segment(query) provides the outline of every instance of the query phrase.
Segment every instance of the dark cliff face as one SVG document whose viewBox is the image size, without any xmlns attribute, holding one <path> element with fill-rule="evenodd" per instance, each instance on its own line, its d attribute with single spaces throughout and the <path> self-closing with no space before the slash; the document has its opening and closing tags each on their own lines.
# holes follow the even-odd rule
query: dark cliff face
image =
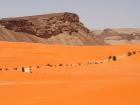
<svg viewBox="0 0 140 105">
<path fill-rule="evenodd" d="M 27 17 L 15 18 L 4 19 L 0 20 L 0 24 L 4 26 L 8 29 L 17 32 L 22 32 L 35 35 L 42 38 L 50 38 L 53 34 L 53 36 L 56 35 L 64 33 L 70 35 L 77 33 L 78 34 L 89 34 L 90 31 L 81 23 L 80 24 L 79 17 L 75 14 L 65 12 L 67 13 L 60 13 L 45 15 L 31 16 Z"/>
</svg>

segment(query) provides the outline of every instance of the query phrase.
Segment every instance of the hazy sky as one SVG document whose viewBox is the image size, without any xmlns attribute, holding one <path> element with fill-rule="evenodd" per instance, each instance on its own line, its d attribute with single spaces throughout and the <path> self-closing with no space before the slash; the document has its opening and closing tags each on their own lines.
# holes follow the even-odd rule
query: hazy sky
<svg viewBox="0 0 140 105">
<path fill-rule="evenodd" d="M 32 15 L 43 14 L 59 12 L 72 12 L 77 13 L 80 17 L 81 21 L 87 26 L 90 28 L 107 28 L 111 27 L 114 28 L 118 27 L 137 28 L 139 27 L 140 29 L 140 0 L 0 0 L 0 18 L 7 17 L 11 17 L 28 15 Z"/>
</svg>

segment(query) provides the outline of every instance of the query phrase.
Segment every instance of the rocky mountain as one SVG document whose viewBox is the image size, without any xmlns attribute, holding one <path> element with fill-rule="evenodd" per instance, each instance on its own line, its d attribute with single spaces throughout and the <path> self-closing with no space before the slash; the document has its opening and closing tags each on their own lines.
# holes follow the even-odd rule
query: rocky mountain
<svg viewBox="0 0 140 105">
<path fill-rule="evenodd" d="M 0 41 L 6 41 L 21 42 L 27 42 L 42 43 L 46 43 L 46 40 L 35 36 L 33 35 L 28 34 L 20 32 L 15 32 L 11 30 L 6 29 L 5 27 L 0 25 Z"/>
<path fill-rule="evenodd" d="M 0 33 L 0 40 L 13 41 L 36 42 L 39 43 L 60 44 L 69 45 L 90 45 L 103 44 L 105 43 L 97 38 L 95 38 L 88 28 L 85 27 L 83 23 L 80 22 L 78 15 L 77 15 L 73 13 L 69 13 L 65 12 L 66 13 L 57 13 L 44 15 L 30 16 L 23 17 L 9 18 L 0 19 L 0 26 L 1 24 Z"/>
<path fill-rule="evenodd" d="M 104 40 L 105 43 L 110 44 L 140 44 L 140 29 L 132 28 L 124 28 L 116 29 L 112 29 L 106 28 L 108 29 L 100 30 L 93 30 L 93 34 L 94 34 L 96 38 L 98 38 L 102 40 Z"/>
</svg>

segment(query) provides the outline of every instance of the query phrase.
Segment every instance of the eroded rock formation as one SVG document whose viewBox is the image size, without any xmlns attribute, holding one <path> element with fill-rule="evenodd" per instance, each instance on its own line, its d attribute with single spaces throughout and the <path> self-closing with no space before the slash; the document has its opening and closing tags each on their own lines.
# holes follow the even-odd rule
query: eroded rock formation
<svg viewBox="0 0 140 105">
<path fill-rule="evenodd" d="M 10 36 L 14 35 L 14 40 L 10 39 L 12 37 L 8 37 L 8 41 L 17 41 L 34 42 L 43 43 L 54 44 L 73 45 L 89 45 L 104 44 L 104 42 L 100 40 L 97 39 L 99 38 L 94 38 L 93 34 L 91 33 L 89 29 L 85 27 L 83 23 L 80 22 L 78 15 L 71 13 L 66 12 L 64 13 L 57 13 L 44 15 L 30 16 L 23 17 L 9 18 L 2 19 L 0 20 L 0 24 L 5 27 L 4 29 L 10 34 Z M 0 38 L 2 35 L 2 37 L 0 40 L 5 40 L 7 41 L 7 37 L 9 34 L 3 33 L 1 34 L 0 32 Z M 1 30 L 2 32 L 3 30 L 3 29 Z M 5 37 L 6 37 L 6 38 L 2 38 Z M 25 38 L 26 37 L 28 38 Z"/>
<path fill-rule="evenodd" d="M 14 18 L 4 19 L 0 20 L 0 24 L 4 25 L 6 29 L 14 30 L 16 32 L 22 32 L 35 35 L 41 37 L 45 38 L 49 38 L 49 37 L 63 33 L 71 35 L 72 34 L 78 33 L 81 34 L 89 34 L 90 31 L 81 23 L 80 24 L 79 18 L 76 14 L 70 13 L 58 13 L 60 14 L 56 14 L 44 15 L 34 16 L 18 18 Z"/>
</svg>

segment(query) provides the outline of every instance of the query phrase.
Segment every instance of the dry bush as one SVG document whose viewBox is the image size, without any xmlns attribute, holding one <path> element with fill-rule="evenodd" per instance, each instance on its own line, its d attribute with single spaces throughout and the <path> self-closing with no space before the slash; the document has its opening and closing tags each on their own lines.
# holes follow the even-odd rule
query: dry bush
<svg viewBox="0 0 140 105">
<path fill-rule="evenodd" d="M 49 64 L 48 64 L 45 66 L 53 67 L 53 65 Z"/>
<path fill-rule="evenodd" d="M 64 65 L 67 66 L 69 66 L 69 64 Z"/>
<path fill-rule="evenodd" d="M 7 70 L 6 71 L 10 69 L 6 68 L 3 70 Z"/>
<path fill-rule="evenodd" d="M 95 62 L 94 64 L 99 64 L 99 62 Z"/>
<path fill-rule="evenodd" d="M 118 57 L 114 56 L 112 57 L 113 61 L 116 61 L 118 59 L 116 58 Z"/>
<path fill-rule="evenodd" d="M 63 66 L 63 64 L 59 64 L 59 66 Z"/>
<path fill-rule="evenodd" d="M 128 51 L 127 56 L 131 56 L 132 54 L 133 53 L 129 52 Z"/>
<path fill-rule="evenodd" d="M 101 61 L 100 63 L 105 63 Z"/>
<path fill-rule="evenodd" d="M 82 63 L 78 63 L 77 62 L 78 66 L 82 66 Z"/>
<path fill-rule="evenodd" d="M 13 70 L 18 70 L 18 68 L 13 68 Z"/>
<path fill-rule="evenodd" d="M 25 72 L 25 68 L 23 67 L 21 68 L 22 72 Z"/>
<path fill-rule="evenodd" d="M 136 54 L 136 51 L 133 51 L 133 54 Z"/>
<path fill-rule="evenodd" d="M 112 56 L 109 56 L 108 59 L 112 59 Z"/>
<path fill-rule="evenodd" d="M 37 66 L 37 68 L 40 68 L 40 66 Z"/>
<path fill-rule="evenodd" d="M 91 64 L 93 63 L 89 61 L 86 63 Z"/>
</svg>

